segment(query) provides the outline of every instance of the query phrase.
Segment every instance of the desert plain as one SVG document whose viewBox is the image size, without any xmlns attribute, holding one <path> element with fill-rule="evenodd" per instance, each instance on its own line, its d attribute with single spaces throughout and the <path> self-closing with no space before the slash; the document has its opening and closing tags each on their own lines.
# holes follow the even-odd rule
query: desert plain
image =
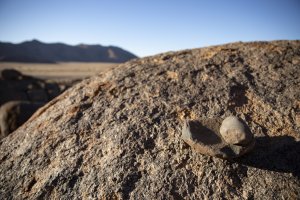
<svg viewBox="0 0 300 200">
<path fill-rule="evenodd" d="M 52 80 L 76 80 L 85 78 L 110 69 L 116 67 L 119 63 L 85 62 L 71 62 L 49 63 L 31 63 L 9 62 L 0 62 L 0 70 L 7 69 L 14 69 L 21 72 L 22 74 L 32 76 L 43 79 Z"/>
</svg>

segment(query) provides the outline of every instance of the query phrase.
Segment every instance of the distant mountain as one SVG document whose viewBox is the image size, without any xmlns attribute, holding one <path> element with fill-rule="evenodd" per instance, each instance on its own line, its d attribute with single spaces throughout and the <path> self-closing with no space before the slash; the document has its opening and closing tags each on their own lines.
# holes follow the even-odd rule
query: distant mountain
<svg viewBox="0 0 300 200">
<path fill-rule="evenodd" d="M 118 47 L 112 46 L 90 45 L 81 44 L 74 46 L 61 43 L 44 43 L 37 40 L 33 40 L 17 44 L 10 43 L 0 42 L 0 61 L 28 62 L 40 62 L 44 63 L 65 62 L 114 62 L 119 63 L 124 62 L 137 57 L 133 54 L 129 52 Z"/>
</svg>

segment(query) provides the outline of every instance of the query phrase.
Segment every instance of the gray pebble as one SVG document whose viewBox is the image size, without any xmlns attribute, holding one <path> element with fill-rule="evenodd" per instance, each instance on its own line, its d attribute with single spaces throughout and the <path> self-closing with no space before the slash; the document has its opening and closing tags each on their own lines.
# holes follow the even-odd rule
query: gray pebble
<svg viewBox="0 0 300 200">
<path fill-rule="evenodd" d="M 244 145 L 249 143 L 253 140 L 253 136 L 246 124 L 240 121 L 237 117 L 233 116 L 229 116 L 224 119 L 220 127 L 220 133 L 225 142 L 229 144 L 233 144 Z"/>
</svg>

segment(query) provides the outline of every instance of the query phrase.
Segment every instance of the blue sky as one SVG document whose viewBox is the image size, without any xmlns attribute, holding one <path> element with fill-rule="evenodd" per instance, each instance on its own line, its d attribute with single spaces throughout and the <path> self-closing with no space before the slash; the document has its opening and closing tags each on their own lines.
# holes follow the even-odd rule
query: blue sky
<svg viewBox="0 0 300 200">
<path fill-rule="evenodd" d="M 37 39 L 46 42 L 62 42 L 70 44 L 77 44 L 81 43 L 92 44 L 112 45 L 119 46 L 132 52 L 139 56 L 146 56 L 168 51 L 200 47 L 237 41 L 269 40 L 286 39 L 300 39 L 300 0 L 208 0 L 204 1 L 198 0 L 193 1 L 189 0 L 154 0 L 148 1 L 142 0 L 28 0 L 0 0 L 0 41 L 19 43 L 25 40 Z"/>
</svg>

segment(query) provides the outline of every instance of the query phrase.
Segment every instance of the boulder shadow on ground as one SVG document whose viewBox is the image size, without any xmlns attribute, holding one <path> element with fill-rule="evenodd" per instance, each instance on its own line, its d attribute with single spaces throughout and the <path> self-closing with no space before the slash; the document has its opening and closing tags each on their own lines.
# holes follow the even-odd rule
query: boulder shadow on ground
<svg viewBox="0 0 300 200">
<path fill-rule="evenodd" d="M 244 156 L 235 160 L 240 163 L 248 166 L 255 167 L 261 169 L 273 171 L 278 172 L 291 173 L 299 179 L 300 179 L 300 142 L 295 141 L 294 137 L 288 136 L 276 136 L 274 137 L 262 137 L 256 138 L 256 144 L 255 148 L 251 152 Z"/>
</svg>

